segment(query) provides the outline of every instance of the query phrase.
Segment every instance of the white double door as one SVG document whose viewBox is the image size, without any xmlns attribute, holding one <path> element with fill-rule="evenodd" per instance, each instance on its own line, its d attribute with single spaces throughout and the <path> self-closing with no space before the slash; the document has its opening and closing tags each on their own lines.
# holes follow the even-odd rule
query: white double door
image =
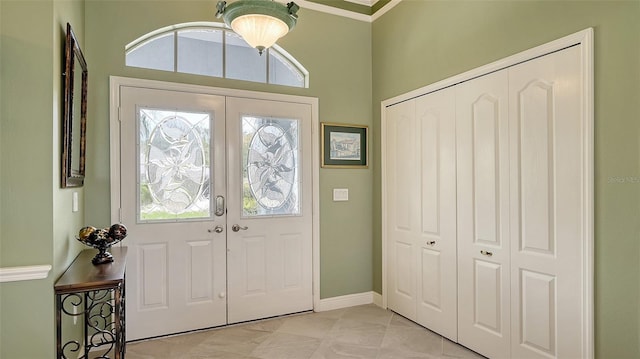
<svg viewBox="0 0 640 359">
<path fill-rule="evenodd" d="M 262 100 L 195 93 L 121 86 L 120 91 L 120 219 L 128 227 L 127 296 L 127 340 L 145 338 L 222 325 L 312 309 L 312 261 L 311 104 Z"/>
</svg>

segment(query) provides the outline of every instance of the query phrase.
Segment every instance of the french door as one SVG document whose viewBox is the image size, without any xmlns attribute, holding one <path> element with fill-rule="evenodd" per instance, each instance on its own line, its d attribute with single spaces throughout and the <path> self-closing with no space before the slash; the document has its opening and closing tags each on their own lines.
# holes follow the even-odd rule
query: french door
<svg viewBox="0 0 640 359">
<path fill-rule="evenodd" d="M 311 104 L 261 100 L 207 94 L 123 86 L 120 90 L 120 220 L 129 230 L 126 244 L 130 249 L 127 267 L 127 340 L 138 339 L 227 324 L 312 309 L 312 269 Z"/>
</svg>

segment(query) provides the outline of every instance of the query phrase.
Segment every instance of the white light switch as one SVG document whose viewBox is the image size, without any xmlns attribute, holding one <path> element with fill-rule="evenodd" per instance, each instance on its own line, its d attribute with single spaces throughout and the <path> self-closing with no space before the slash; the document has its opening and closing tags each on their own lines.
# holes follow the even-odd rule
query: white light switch
<svg viewBox="0 0 640 359">
<path fill-rule="evenodd" d="M 333 201 L 348 201 L 349 199 L 349 190 L 345 188 L 334 188 L 333 191 Z"/>
<path fill-rule="evenodd" d="M 78 212 L 79 208 L 78 192 L 73 192 L 72 201 L 72 212 Z"/>
</svg>

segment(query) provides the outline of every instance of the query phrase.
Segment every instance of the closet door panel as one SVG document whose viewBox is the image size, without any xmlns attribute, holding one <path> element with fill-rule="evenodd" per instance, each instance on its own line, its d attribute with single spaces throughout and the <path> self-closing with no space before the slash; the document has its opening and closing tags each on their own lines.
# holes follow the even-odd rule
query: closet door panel
<svg viewBox="0 0 640 359">
<path fill-rule="evenodd" d="M 386 111 L 387 121 L 386 131 L 387 135 L 386 152 L 387 173 L 386 200 L 388 215 L 387 233 L 388 269 L 387 273 L 388 289 L 387 299 L 389 308 L 410 319 L 416 320 L 416 289 L 418 268 L 416 258 L 417 248 L 415 244 L 420 235 L 420 203 L 418 175 L 419 147 L 417 135 L 419 131 L 415 113 L 415 99 L 389 107 Z"/>
<path fill-rule="evenodd" d="M 456 87 L 456 112 L 458 256 L 458 335 L 460 343 L 484 355 L 491 357 L 509 357 L 510 343 L 510 311 L 509 288 L 510 282 L 509 249 L 509 152 L 507 70 L 503 70 L 461 84 Z"/>
<path fill-rule="evenodd" d="M 456 191 L 455 180 L 456 176 L 455 161 L 455 89 L 449 88 L 416 98 L 416 118 L 419 124 L 418 130 L 420 149 L 419 173 L 420 213 L 420 233 L 416 243 L 418 264 L 417 319 L 418 323 L 452 340 L 457 341 L 457 296 L 456 279 L 457 275 L 456 254 Z"/>
<path fill-rule="evenodd" d="M 585 125 L 581 111 L 582 98 L 580 75 L 580 50 L 577 46 L 509 68 L 511 153 L 511 240 L 512 356 L 523 358 L 576 358 L 588 356 L 582 350 L 583 315 L 585 302 L 581 297 L 586 276 L 582 268 L 587 243 L 581 221 L 585 208 L 581 197 L 585 190 Z"/>
</svg>

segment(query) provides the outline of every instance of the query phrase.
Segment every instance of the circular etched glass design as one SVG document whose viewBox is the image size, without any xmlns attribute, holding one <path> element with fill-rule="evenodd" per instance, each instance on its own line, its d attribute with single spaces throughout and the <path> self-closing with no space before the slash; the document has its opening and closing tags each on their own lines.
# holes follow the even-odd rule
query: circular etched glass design
<svg viewBox="0 0 640 359">
<path fill-rule="evenodd" d="M 149 191 L 155 202 L 161 205 L 169 212 L 178 214 L 188 209 L 199 197 L 202 192 L 207 181 L 207 171 L 205 165 L 204 147 L 200 132 L 188 121 L 178 116 L 172 116 L 164 119 L 154 128 L 149 137 L 148 143 L 147 170 L 147 178 Z"/>
<path fill-rule="evenodd" d="M 295 179 L 295 160 L 294 147 L 283 128 L 272 123 L 261 126 L 253 136 L 250 142 L 248 154 L 247 169 L 248 181 L 252 194 L 260 206 L 269 209 L 279 208 L 286 204 L 292 192 Z"/>
</svg>

